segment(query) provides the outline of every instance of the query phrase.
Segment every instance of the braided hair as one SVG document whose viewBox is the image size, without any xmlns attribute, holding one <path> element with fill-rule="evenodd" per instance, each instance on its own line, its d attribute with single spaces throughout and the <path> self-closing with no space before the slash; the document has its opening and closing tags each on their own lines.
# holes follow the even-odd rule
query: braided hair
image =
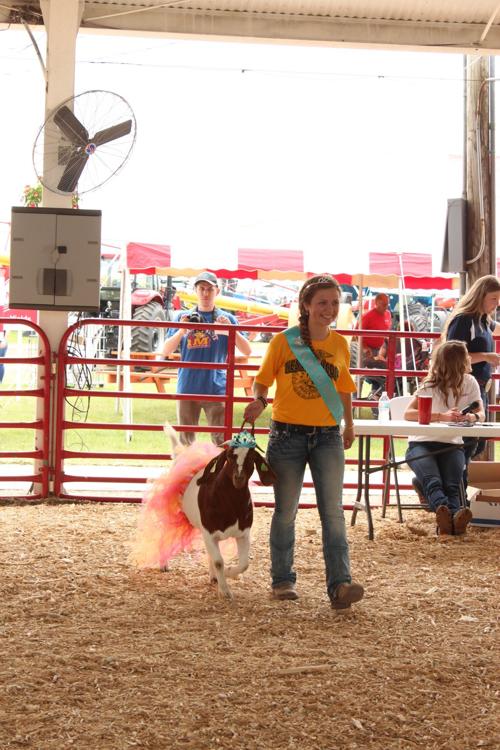
<svg viewBox="0 0 500 750">
<path fill-rule="evenodd" d="M 308 325 L 309 313 L 306 308 L 305 305 L 310 303 L 317 291 L 324 289 L 337 289 L 340 296 L 341 292 L 341 287 L 335 278 L 328 274 L 323 274 L 314 276 L 306 280 L 300 290 L 298 299 L 299 311 L 299 327 L 302 340 L 311 350 L 318 359 L 320 358 L 311 345 L 311 338 Z"/>
</svg>

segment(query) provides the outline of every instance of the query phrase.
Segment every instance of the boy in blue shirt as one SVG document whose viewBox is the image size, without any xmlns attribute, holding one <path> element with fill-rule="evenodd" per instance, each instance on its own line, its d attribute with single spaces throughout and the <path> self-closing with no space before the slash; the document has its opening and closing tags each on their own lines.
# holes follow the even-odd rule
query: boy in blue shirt
<svg viewBox="0 0 500 750">
<path fill-rule="evenodd" d="M 169 329 L 161 351 L 165 359 L 179 347 L 182 361 L 223 363 L 227 361 L 228 339 L 226 331 L 189 330 L 180 329 Z M 229 323 L 237 326 L 237 320 L 233 315 L 218 310 L 215 306 L 215 299 L 219 291 L 218 279 L 212 272 L 202 272 L 195 279 L 194 286 L 198 301 L 195 310 L 178 312 L 175 320 L 186 323 L 193 312 L 197 312 L 205 323 Z M 179 368 L 177 387 L 177 394 L 216 395 L 226 396 L 226 377 L 227 373 L 225 369 L 200 369 L 194 368 Z M 177 405 L 177 416 L 179 425 L 198 425 L 202 409 L 205 413 L 208 425 L 224 425 L 225 402 L 197 400 L 178 400 Z M 248 356 L 251 352 L 251 345 L 243 335 L 236 331 L 236 346 L 241 353 Z M 180 432 L 180 440 L 186 446 L 194 442 L 197 435 L 193 432 Z M 219 446 L 224 440 L 223 433 L 211 433 L 211 440 Z"/>
</svg>

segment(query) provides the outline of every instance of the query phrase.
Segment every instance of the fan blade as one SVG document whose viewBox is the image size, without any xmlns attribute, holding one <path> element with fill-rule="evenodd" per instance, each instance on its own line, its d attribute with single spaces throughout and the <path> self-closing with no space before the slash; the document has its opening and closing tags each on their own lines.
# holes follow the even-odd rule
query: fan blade
<svg viewBox="0 0 500 750">
<path fill-rule="evenodd" d="M 63 192 L 73 193 L 76 188 L 79 179 L 88 160 L 88 154 L 83 150 L 75 150 L 71 156 L 66 166 L 63 174 L 58 184 L 57 189 Z"/>
<path fill-rule="evenodd" d="M 129 134 L 132 128 L 132 120 L 128 120 L 119 124 L 97 132 L 91 140 L 97 147 L 114 140 Z"/>
<path fill-rule="evenodd" d="M 55 123 L 70 142 L 78 146 L 83 146 L 87 144 L 89 140 L 88 132 L 69 108 L 65 104 L 58 109 L 53 118 Z"/>
</svg>

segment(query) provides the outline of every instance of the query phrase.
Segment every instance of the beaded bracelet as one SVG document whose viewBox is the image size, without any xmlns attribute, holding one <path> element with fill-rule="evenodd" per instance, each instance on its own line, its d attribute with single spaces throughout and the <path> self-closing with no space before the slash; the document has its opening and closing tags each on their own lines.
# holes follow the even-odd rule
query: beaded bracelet
<svg viewBox="0 0 500 750">
<path fill-rule="evenodd" d="M 260 401 L 262 404 L 264 409 L 268 406 L 268 402 L 266 398 L 264 396 L 260 395 L 255 398 L 256 401 Z"/>
</svg>

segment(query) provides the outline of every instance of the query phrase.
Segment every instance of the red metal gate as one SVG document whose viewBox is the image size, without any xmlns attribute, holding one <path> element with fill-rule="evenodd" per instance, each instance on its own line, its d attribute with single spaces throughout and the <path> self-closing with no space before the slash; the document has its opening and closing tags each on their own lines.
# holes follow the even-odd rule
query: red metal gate
<svg viewBox="0 0 500 750">
<path fill-rule="evenodd" d="M 157 462 L 163 466 L 172 456 L 166 452 L 149 453 L 128 451 L 121 453 L 113 451 L 91 450 L 85 452 L 84 457 L 95 462 L 123 460 L 122 467 L 110 469 L 111 463 L 104 472 L 77 473 L 68 468 L 67 460 L 82 459 L 82 451 L 73 451 L 67 447 L 65 437 L 73 430 L 117 430 L 121 432 L 163 432 L 163 422 L 155 424 L 125 421 L 112 423 L 75 420 L 68 415 L 67 400 L 72 398 L 145 399 L 160 403 L 181 399 L 192 400 L 193 396 L 166 392 L 158 387 L 158 383 L 168 379 L 168 371 L 184 367 L 193 367 L 193 363 L 185 363 L 175 360 L 155 360 L 154 365 L 149 357 L 135 353 L 129 358 L 111 358 L 75 356 L 68 352 L 68 343 L 75 332 L 89 326 L 117 325 L 123 327 L 138 326 L 136 321 L 93 319 L 88 318 L 76 323 L 68 329 L 62 339 L 58 355 L 56 421 L 59 428 L 56 437 L 54 494 L 62 498 L 80 498 L 113 501 L 137 502 L 141 497 L 132 491 L 128 495 L 111 493 L 111 485 L 136 485 L 138 490 L 143 490 L 146 479 L 136 471 L 126 471 L 126 464 L 135 461 Z M 235 326 L 228 327 L 220 324 L 205 325 L 207 329 L 228 331 L 228 364 L 200 363 L 195 365 L 201 369 L 227 369 L 227 388 L 225 397 L 203 395 L 203 401 L 225 401 L 226 406 L 224 430 L 225 439 L 230 439 L 233 433 L 239 431 L 241 425 L 233 425 L 234 403 L 250 401 L 249 396 L 234 396 L 234 389 L 238 379 L 238 370 L 256 371 L 259 366 L 248 363 L 238 366 L 235 355 Z M 110 368 L 110 373 L 116 384 L 116 390 L 107 389 L 96 383 L 85 389 L 70 387 L 67 381 L 67 367 L 84 364 L 92 368 Z M 123 384 L 127 380 L 126 369 L 131 382 L 150 382 L 156 385 L 156 392 L 138 392 L 132 388 L 124 389 Z M 141 321 L 141 326 L 160 328 L 196 328 L 200 324 L 192 323 L 162 323 Z M 65 486 L 71 483 L 92 485 L 97 488 L 89 493 L 84 490 L 77 492 L 67 491 Z M 218 428 L 198 426 L 195 432 L 221 432 Z M 258 326 L 238 326 L 238 330 L 263 330 Z M 194 428 L 176 426 L 180 430 L 187 431 Z"/>
<path fill-rule="evenodd" d="M 6 421 L 0 420 L 0 428 L 8 446 L 10 441 L 4 430 L 22 430 L 33 434 L 34 447 L 30 450 L 0 450 L 0 458 L 15 462 L 9 465 L 10 471 L 2 470 L 0 463 L 0 485 L 5 487 L 4 495 L 32 500 L 48 497 L 50 473 L 49 447 L 51 371 L 50 346 L 47 336 L 38 325 L 23 318 L 0 318 L 0 326 L 9 325 L 23 326 L 38 336 L 38 355 L 32 357 L 10 356 L 2 358 L 1 363 L 6 366 L 13 365 L 36 365 L 38 369 L 38 387 L 29 389 L 25 388 L 2 389 L 1 394 L 3 399 L 12 399 L 21 404 L 26 398 L 36 398 L 35 419 L 27 420 L 23 418 Z M 19 492 L 11 486 L 13 482 L 27 484 L 29 488 L 28 492 L 23 491 Z M 24 459 L 31 459 L 28 472 L 20 471 L 26 464 Z"/>
</svg>

